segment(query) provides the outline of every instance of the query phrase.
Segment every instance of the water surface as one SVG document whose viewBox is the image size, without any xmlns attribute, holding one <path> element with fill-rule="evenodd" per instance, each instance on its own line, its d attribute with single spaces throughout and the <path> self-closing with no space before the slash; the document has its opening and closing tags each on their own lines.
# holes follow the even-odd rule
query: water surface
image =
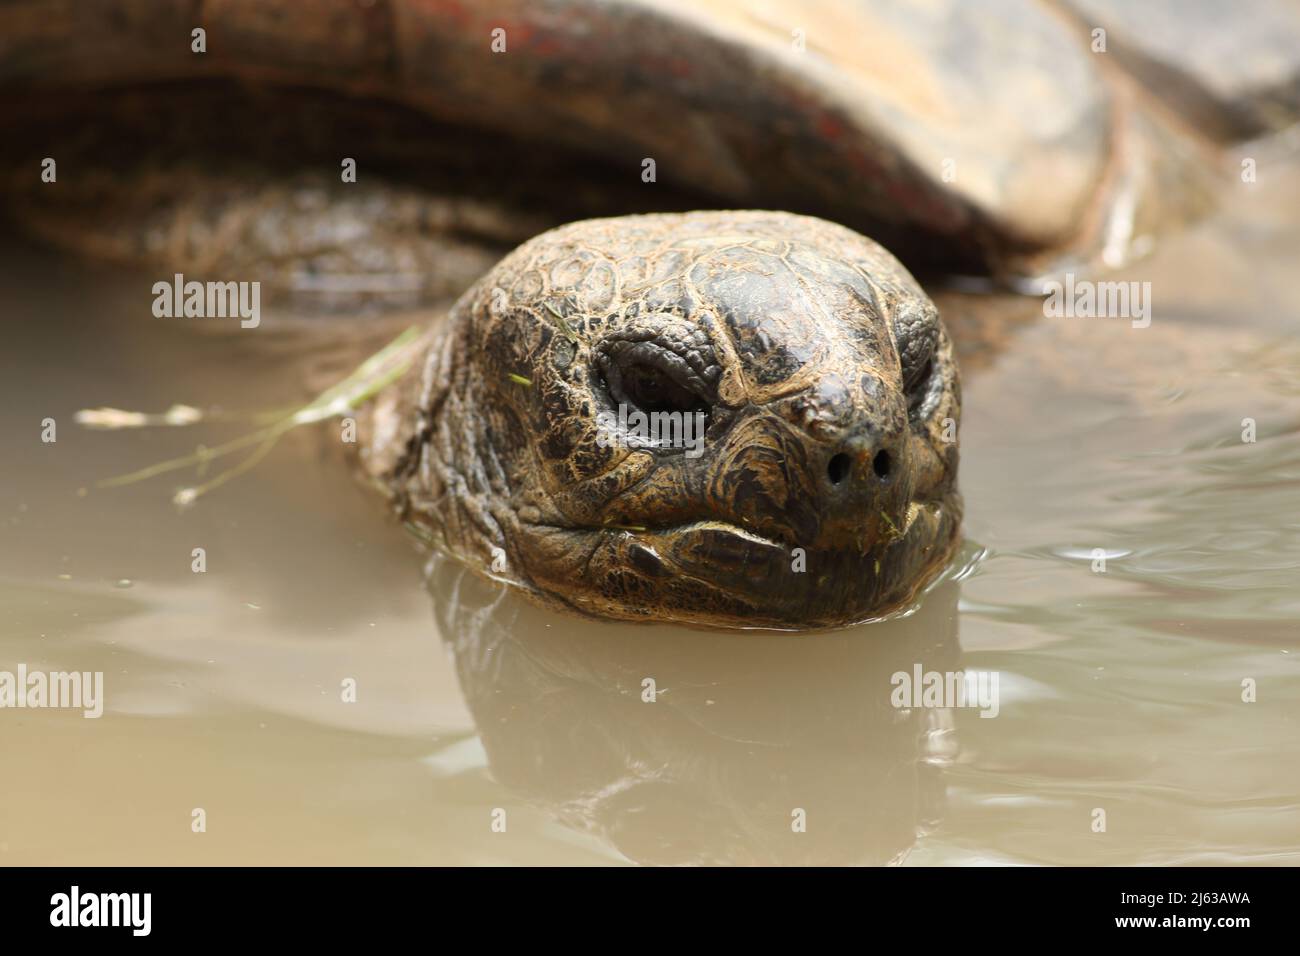
<svg viewBox="0 0 1300 956">
<path fill-rule="evenodd" d="M 582 621 L 540 610 L 441 563 L 426 586 L 423 556 L 317 434 L 292 435 L 261 467 L 181 512 L 168 499 L 184 478 L 99 490 L 94 482 L 236 434 L 231 428 L 90 433 L 72 423 L 76 409 L 100 405 L 159 411 L 176 401 L 243 411 L 277 407 L 304 396 L 294 347 L 268 349 L 260 334 L 208 335 L 149 316 L 151 280 L 11 242 L 0 266 L 6 337 L 0 374 L 0 668 L 104 670 L 106 711 L 98 721 L 65 711 L 0 711 L 0 864 L 824 862 L 989 863 L 1300 863 L 1300 280 L 1298 276 L 1300 175 L 1272 167 L 1255 187 L 1230 187 L 1221 213 L 1116 277 L 1152 283 L 1153 321 L 1038 318 L 966 372 L 961 484 L 967 501 L 965 564 L 904 619 L 815 636 L 727 634 Z M 891 707 L 891 674 L 914 666 L 998 672 L 999 714 Z M 57 443 L 40 442 L 41 419 L 57 420 Z M 190 570 L 194 547 L 206 549 L 207 573 Z M 191 832 L 193 808 L 206 810 L 207 832 Z M 1257 701 L 1242 702 L 1242 680 L 1257 682 Z M 340 699 L 345 679 L 357 681 L 356 703 Z M 642 701 L 645 679 L 654 679 L 658 699 Z M 1258 440 L 1241 441 L 1249 417 Z"/>
</svg>

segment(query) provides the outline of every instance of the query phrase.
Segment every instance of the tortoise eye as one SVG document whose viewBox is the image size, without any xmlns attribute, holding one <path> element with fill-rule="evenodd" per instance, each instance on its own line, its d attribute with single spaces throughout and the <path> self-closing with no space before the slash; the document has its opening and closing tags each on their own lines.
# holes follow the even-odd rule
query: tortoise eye
<svg viewBox="0 0 1300 956">
<path fill-rule="evenodd" d="M 914 380 L 905 384 L 905 391 L 908 401 L 909 409 L 915 410 L 921 406 L 930 391 L 930 384 L 933 377 L 934 363 L 932 358 L 927 360 L 919 373 L 914 376 Z"/>
<path fill-rule="evenodd" d="M 707 404 L 688 387 L 674 380 L 671 374 L 647 362 L 637 362 L 621 369 L 616 379 L 617 383 L 607 382 L 616 401 L 623 401 L 649 412 L 687 412 L 707 409 Z"/>
<path fill-rule="evenodd" d="M 657 341 L 648 333 L 639 331 L 628 337 L 621 336 L 602 343 L 597 350 L 599 370 L 608 394 L 615 404 L 625 404 L 645 412 L 710 412 L 718 370 L 711 366 L 712 354 L 703 352 L 695 342 L 695 350 L 669 347 L 681 343 Z"/>
<path fill-rule="evenodd" d="M 902 382 L 905 392 L 911 395 L 922 387 L 929 378 L 932 367 L 932 359 L 938 343 L 938 327 L 937 314 L 932 307 L 927 309 L 906 304 L 899 307 L 893 318 L 893 325 L 896 349 L 899 356 Z"/>
<path fill-rule="evenodd" d="M 903 367 L 904 389 L 909 395 L 927 380 L 932 367 L 932 357 L 928 354 L 922 363 L 913 362 Z"/>
</svg>

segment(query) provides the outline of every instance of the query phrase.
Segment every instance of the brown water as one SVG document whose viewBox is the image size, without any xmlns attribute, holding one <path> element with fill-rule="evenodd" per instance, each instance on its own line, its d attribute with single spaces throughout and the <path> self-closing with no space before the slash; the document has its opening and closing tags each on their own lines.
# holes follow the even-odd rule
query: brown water
<svg viewBox="0 0 1300 956">
<path fill-rule="evenodd" d="M 966 374 L 961 483 L 969 506 L 962 562 L 910 617 L 826 635 L 770 636 L 600 624 L 541 611 L 441 563 L 425 588 L 422 556 L 316 434 L 293 435 L 261 467 L 182 512 L 168 502 L 182 478 L 78 494 L 101 479 L 221 440 L 231 429 L 88 432 L 71 421 L 76 409 L 99 405 L 159 411 L 175 401 L 250 411 L 302 398 L 295 362 L 254 331 L 214 337 L 149 317 L 151 281 L 12 244 L 1 259 L 0 312 L 5 318 L 0 435 L 0 667 L 105 672 L 104 717 L 57 710 L 0 710 L 0 863 L 40 863 L 609 863 L 643 861 L 998 863 L 1300 863 L 1300 279 L 1300 175 L 1262 164 L 1260 186 L 1234 188 L 1217 219 L 1163 243 L 1157 255 L 1116 278 L 1152 282 L 1153 324 L 1136 330 L 1124 319 L 1041 319 L 1024 327 L 998 357 Z M 927 670 L 977 669 L 999 674 L 999 714 L 890 706 L 890 674 L 921 664 Z M 39 440 L 43 417 L 57 419 L 57 442 Z M 194 547 L 206 549 L 207 572 L 190 570 Z M 1243 418 L 1256 420 L 1257 442 L 1242 443 Z M 191 831 L 193 809 L 206 811 L 206 833 Z M 356 703 L 341 700 L 344 679 L 357 681 Z M 1241 700 L 1245 678 L 1257 682 L 1257 701 Z M 658 699 L 642 701 L 645 679 L 654 679 Z"/>
</svg>

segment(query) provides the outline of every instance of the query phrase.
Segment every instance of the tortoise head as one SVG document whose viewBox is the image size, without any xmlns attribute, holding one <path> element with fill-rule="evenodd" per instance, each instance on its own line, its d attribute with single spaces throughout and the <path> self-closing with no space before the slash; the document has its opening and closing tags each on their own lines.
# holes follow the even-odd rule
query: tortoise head
<svg viewBox="0 0 1300 956">
<path fill-rule="evenodd" d="M 411 519 L 428 526 L 443 547 L 484 571 L 548 599 L 597 616 L 722 626 L 796 628 L 841 625 L 876 617 L 909 601 L 946 561 L 954 547 L 962 509 L 956 486 L 959 385 L 951 345 L 931 301 L 895 259 L 876 244 L 847 229 L 809 217 L 763 212 L 703 212 L 589 220 L 544 233 L 509 255 L 460 300 L 430 354 L 414 440 L 396 476 Z"/>
</svg>

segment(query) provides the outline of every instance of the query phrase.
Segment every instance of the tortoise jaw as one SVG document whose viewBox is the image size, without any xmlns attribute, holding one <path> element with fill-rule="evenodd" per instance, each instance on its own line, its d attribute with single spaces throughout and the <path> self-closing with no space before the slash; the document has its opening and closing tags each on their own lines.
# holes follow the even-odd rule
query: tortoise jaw
<svg viewBox="0 0 1300 956">
<path fill-rule="evenodd" d="M 527 569 L 533 587 L 545 598 L 596 616 L 628 620 L 660 620 L 701 627 L 788 630 L 841 627 L 887 617 L 910 602 L 946 563 L 956 544 L 961 515 L 960 498 L 953 492 L 936 501 L 912 501 L 895 533 L 874 534 L 864 547 L 857 541 L 835 548 L 800 547 L 721 519 L 711 518 L 655 527 L 636 525 L 565 528 L 525 526 L 520 531 L 547 539 L 550 547 L 517 549 L 528 554 L 549 551 L 556 559 Z"/>
<path fill-rule="evenodd" d="M 646 562 L 642 552 L 651 552 L 664 566 L 664 570 L 710 584 L 733 593 L 751 593 L 756 588 L 767 586 L 789 569 L 791 547 L 724 520 L 708 519 L 671 527 L 648 529 L 647 535 L 638 535 L 633 550 L 643 568 Z"/>
</svg>

